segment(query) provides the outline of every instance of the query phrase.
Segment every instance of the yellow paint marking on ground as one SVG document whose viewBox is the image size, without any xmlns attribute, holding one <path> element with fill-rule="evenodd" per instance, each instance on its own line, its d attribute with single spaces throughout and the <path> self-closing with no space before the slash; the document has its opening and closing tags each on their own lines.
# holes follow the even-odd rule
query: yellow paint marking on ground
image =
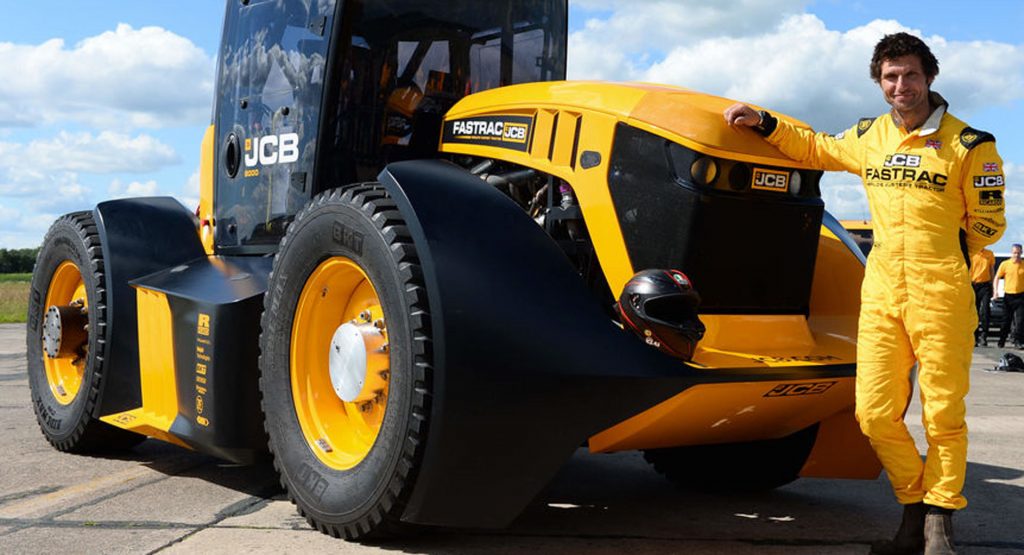
<svg viewBox="0 0 1024 555">
<path fill-rule="evenodd" d="M 26 499 L 14 504 L 0 507 L 0 518 L 24 518 L 34 515 L 45 514 L 61 508 L 69 507 L 73 501 L 144 478 L 165 476 L 163 474 L 147 467 L 137 466 L 105 476 L 63 488 L 57 491 L 43 495 Z"/>
</svg>

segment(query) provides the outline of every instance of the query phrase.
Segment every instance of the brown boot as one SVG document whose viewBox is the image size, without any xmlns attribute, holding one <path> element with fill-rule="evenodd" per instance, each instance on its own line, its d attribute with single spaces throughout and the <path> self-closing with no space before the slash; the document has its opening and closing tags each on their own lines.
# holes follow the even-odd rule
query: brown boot
<svg viewBox="0 0 1024 555">
<path fill-rule="evenodd" d="M 877 542 L 872 545 L 870 555 L 917 555 L 924 547 L 924 530 L 925 520 L 928 510 L 923 502 L 904 505 L 904 511 L 900 527 L 893 539 Z"/>
<path fill-rule="evenodd" d="M 952 517 L 951 511 L 933 508 L 926 516 L 924 531 L 925 547 L 925 555 L 955 555 L 953 536 Z"/>
</svg>

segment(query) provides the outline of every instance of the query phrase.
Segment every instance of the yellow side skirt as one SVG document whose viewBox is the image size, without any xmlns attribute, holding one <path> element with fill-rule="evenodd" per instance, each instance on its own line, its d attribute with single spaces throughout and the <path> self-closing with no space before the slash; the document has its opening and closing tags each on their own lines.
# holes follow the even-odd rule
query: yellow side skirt
<svg viewBox="0 0 1024 555">
<path fill-rule="evenodd" d="M 191 448 L 186 443 L 169 432 L 170 428 L 178 414 L 178 407 L 174 360 L 172 316 L 166 294 L 136 287 L 137 300 L 140 373 L 143 407 L 102 417 L 101 420 L 114 426 L 181 446 Z"/>
</svg>

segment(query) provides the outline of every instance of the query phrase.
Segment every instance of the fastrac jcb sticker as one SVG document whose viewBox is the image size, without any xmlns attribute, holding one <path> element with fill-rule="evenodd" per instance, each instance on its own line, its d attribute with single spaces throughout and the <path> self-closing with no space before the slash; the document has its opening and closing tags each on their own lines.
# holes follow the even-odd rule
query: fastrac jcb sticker
<svg viewBox="0 0 1024 555">
<path fill-rule="evenodd" d="M 787 172 L 755 168 L 753 174 L 751 187 L 754 189 L 778 192 L 786 192 L 788 189 L 789 174 Z"/>
<path fill-rule="evenodd" d="M 505 116 L 483 116 L 445 121 L 443 137 L 443 143 L 495 146 L 524 152 L 528 151 L 533 127 L 533 117 L 509 115 Z"/>
<path fill-rule="evenodd" d="M 805 383 L 795 384 L 780 384 L 775 387 L 764 395 L 764 397 L 780 397 L 810 395 L 816 395 L 825 393 L 838 382 L 833 381 L 828 382 Z"/>
</svg>

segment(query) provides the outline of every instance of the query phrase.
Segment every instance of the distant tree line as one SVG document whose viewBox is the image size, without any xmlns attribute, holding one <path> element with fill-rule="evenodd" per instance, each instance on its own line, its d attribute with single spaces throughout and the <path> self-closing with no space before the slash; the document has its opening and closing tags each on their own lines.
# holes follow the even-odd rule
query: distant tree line
<svg viewBox="0 0 1024 555">
<path fill-rule="evenodd" d="M 0 274 L 9 273 L 31 273 L 40 248 L 31 248 L 29 249 L 0 249 Z"/>
</svg>

